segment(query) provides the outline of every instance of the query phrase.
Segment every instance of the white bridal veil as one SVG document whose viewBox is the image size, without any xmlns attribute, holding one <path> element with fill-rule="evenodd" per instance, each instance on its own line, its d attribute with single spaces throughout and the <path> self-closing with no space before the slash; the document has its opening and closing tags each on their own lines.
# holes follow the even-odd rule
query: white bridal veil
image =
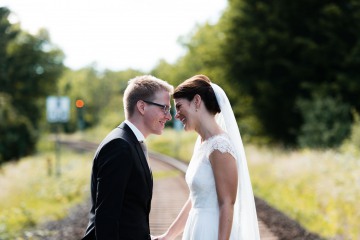
<svg viewBox="0 0 360 240">
<path fill-rule="evenodd" d="M 235 204 L 232 231 L 230 239 L 243 240 L 260 240 L 257 216 L 254 198 L 244 149 L 238 126 L 230 103 L 225 93 L 222 88 L 212 82 L 211 85 L 215 93 L 221 112 L 216 115 L 216 121 L 229 136 L 235 148 L 236 158 L 238 173 L 238 183 L 237 196 Z"/>
</svg>

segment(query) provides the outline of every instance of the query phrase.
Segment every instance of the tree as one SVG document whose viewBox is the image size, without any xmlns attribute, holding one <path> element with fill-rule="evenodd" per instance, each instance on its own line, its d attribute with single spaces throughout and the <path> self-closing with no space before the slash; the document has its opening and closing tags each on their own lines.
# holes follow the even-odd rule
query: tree
<svg viewBox="0 0 360 240">
<path fill-rule="evenodd" d="M 272 1 L 230 0 L 227 14 L 226 37 L 226 43 L 224 50 L 225 61 L 228 66 L 228 79 L 234 79 L 239 83 L 238 88 L 251 96 L 255 115 L 262 125 L 266 135 L 277 141 L 289 144 L 296 143 L 298 134 L 303 124 L 304 119 L 296 105 L 299 99 L 311 99 L 315 95 L 328 96 L 332 98 L 339 98 L 344 102 L 358 109 L 360 108 L 360 100 L 357 96 L 360 89 L 360 68 L 354 66 L 359 66 L 360 46 L 360 2 L 355 0 L 347 1 L 324 0 L 318 1 L 292 1 L 278 0 Z"/>
<path fill-rule="evenodd" d="M 21 32 L 15 40 L 9 43 L 7 54 L 8 57 L 7 62 L 6 74 L 9 80 L 2 90 L 12 95 L 12 101 L 14 106 L 24 115 L 28 118 L 36 129 L 43 113 L 44 105 L 44 98 L 50 94 L 57 94 L 57 80 L 61 75 L 63 68 L 63 53 L 51 44 L 46 30 L 41 30 L 35 37 L 25 32 Z"/>
<path fill-rule="evenodd" d="M 314 96 L 314 98 L 307 100 L 303 100 L 299 99 L 298 103 L 304 122 L 301 127 L 298 137 L 298 142 L 301 147 L 319 148 L 334 147 L 339 146 L 342 142 L 351 132 L 351 119 L 349 115 L 351 109 L 349 105 L 344 103 L 339 99 L 335 99 L 330 97 Z"/>
<path fill-rule="evenodd" d="M 0 78 L 3 84 L 10 82 L 6 73 L 7 59 L 7 48 L 9 43 L 13 41 L 19 33 L 18 25 L 13 25 L 9 22 L 8 18 L 10 14 L 11 13 L 9 9 L 2 7 L 0 7 Z"/>
<path fill-rule="evenodd" d="M 8 94 L 0 93 L 0 159 L 0 164 L 10 159 L 16 159 L 31 152 L 32 149 L 36 140 L 36 135 L 35 130 L 31 124 L 28 118 L 18 113 L 14 107 L 10 102 L 11 98 Z"/>
<path fill-rule="evenodd" d="M 213 82 L 219 84 L 226 91 L 232 105 L 239 124 L 240 129 L 245 137 L 246 140 L 254 136 L 259 135 L 259 125 L 251 113 L 249 97 L 243 94 L 239 94 L 238 89 L 234 87 L 235 82 L 230 79 L 226 79 L 226 67 L 222 52 L 225 44 L 224 25 L 226 23 L 222 17 L 220 21 L 214 24 L 206 23 L 202 25 L 198 25 L 188 34 L 179 38 L 179 42 L 187 52 L 172 65 L 164 60 L 159 61 L 157 65 L 151 72 L 151 74 L 168 81 L 175 86 L 178 85 L 186 79 L 197 74 L 204 74 L 210 77 Z"/>
<path fill-rule="evenodd" d="M 45 102 L 45 96 L 56 93 L 56 81 L 62 72 L 63 66 L 63 53 L 50 42 L 49 36 L 46 30 L 42 30 L 35 36 L 21 30 L 18 25 L 10 23 L 9 18 L 11 13 L 9 9 L 1 7 L 0 12 L 0 84 L 0 93 L 6 103 L 2 112 L 2 116 L 7 125 L 0 124 L 2 136 L 9 135 L 13 137 L 2 139 L 20 139 L 21 135 L 23 143 L 26 148 L 22 148 L 18 143 L 18 150 L 14 149 L 14 154 L 3 153 L 5 150 L 0 148 L 0 154 L 4 160 L 7 160 L 25 155 L 34 151 L 35 147 L 37 133 L 34 129 L 38 129 L 39 123 L 44 116 Z M 19 121 L 13 121 L 10 119 L 16 119 Z"/>
<path fill-rule="evenodd" d="M 131 69 L 116 72 L 109 70 L 99 72 L 94 65 L 91 65 L 78 70 L 66 69 L 59 81 L 59 93 L 70 97 L 72 103 L 79 99 L 83 100 L 85 104 L 82 110 L 85 123 L 85 127 L 91 127 L 101 123 L 107 127 L 113 127 L 120 122 L 123 117 L 122 96 L 127 86 L 128 80 L 137 76 L 145 74 L 139 71 Z M 70 118 L 71 116 L 70 122 L 65 125 L 65 131 L 72 132 L 76 130 L 76 112 L 75 105 L 72 104 Z"/>
</svg>

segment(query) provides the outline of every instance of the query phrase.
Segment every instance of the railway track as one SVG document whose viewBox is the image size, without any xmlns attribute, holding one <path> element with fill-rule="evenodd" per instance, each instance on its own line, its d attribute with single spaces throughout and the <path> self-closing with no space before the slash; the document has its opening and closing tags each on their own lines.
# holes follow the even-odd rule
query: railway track
<svg viewBox="0 0 360 240">
<path fill-rule="evenodd" d="M 156 171 L 168 171 L 174 169 L 178 171 L 178 174 L 158 179 L 155 177 L 153 197 L 152 204 L 152 208 L 150 216 L 151 234 L 161 234 L 168 228 L 179 212 L 186 201 L 189 193 L 184 177 L 187 166 L 186 164 L 175 159 L 156 153 L 149 153 L 150 160 L 150 164 L 155 171 L 152 172 L 156 175 Z M 261 240 L 279 240 L 262 221 L 259 222 Z M 181 239 L 180 235 L 177 239 Z"/>
<path fill-rule="evenodd" d="M 184 175 L 187 168 L 187 164 L 173 158 L 152 152 L 149 153 L 151 167 L 155 176 L 152 205 L 152 209 L 150 215 L 150 226 L 152 235 L 157 235 L 165 232 L 177 215 L 186 201 L 188 196 L 188 188 L 185 182 Z M 91 142 L 81 141 L 82 142 L 77 142 L 66 140 L 64 140 L 59 143 L 75 150 L 82 151 L 94 151 L 98 145 Z M 262 221 L 259 221 L 261 239 L 266 240 L 276 240 L 278 239 Z M 181 239 L 180 235 L 177 239 Z"/>
<path fill-rule="evenodd" d="M 163 233 L 176 217 L 188 196 L 188 189 L 184 178 L 184 174 L 187 168 L 187 164 L 176 159 L 156 153 L 150 152 L 149 154 L 151 167 L 154 175 L 154 185 L 152 205 L 152 209 L 150 215 L 150 223 L 151 233 L 155 235 Z M 255 197 L 260 230 L 260 235 L 262 240 L 315 240 L 322 239 L 317 235 L 307 231 L 298 223 L 270 206 L 264 201 Z M 81 141 L 61 140 L 60 144 L 78 151 L 95 151 L 98 145 L 91 142 Z M 176 239 L 181 239 L 181 235 L 180 237 Z"/>
</svg>

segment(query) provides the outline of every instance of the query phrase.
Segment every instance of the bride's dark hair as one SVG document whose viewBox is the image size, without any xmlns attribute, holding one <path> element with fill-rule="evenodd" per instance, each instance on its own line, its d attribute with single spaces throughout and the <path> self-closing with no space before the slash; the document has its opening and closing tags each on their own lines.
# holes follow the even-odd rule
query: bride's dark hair
<svg viewBox="0 0 360 240">
<path fill-rule="evenodd" d="M 196 94 L 200 95 L 205 104 L 205 106 L 210 113 L 215 114 L 221 111 L 219 106 L 213 89 L 210 83 L 211 83 L 210 79 L 204 75 L 195 75 L 185 81 L 175 88 L 173 96 L 174 99 L 184 98 L 190 101 L 193 99 Z"/>
</svg>

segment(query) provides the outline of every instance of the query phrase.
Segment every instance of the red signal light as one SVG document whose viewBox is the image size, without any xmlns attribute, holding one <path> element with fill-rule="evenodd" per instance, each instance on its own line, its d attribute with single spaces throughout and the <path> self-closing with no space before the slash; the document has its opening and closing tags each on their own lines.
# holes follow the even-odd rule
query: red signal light
<svg viewBox="0 0 360 240">
<path fill-rule="evenodd" d="M 84 101 L 79 99 L 75 101 L 77 102 L 75 104 L 77 108 L 82 108 L 84 105 Z"/>
</svg>

